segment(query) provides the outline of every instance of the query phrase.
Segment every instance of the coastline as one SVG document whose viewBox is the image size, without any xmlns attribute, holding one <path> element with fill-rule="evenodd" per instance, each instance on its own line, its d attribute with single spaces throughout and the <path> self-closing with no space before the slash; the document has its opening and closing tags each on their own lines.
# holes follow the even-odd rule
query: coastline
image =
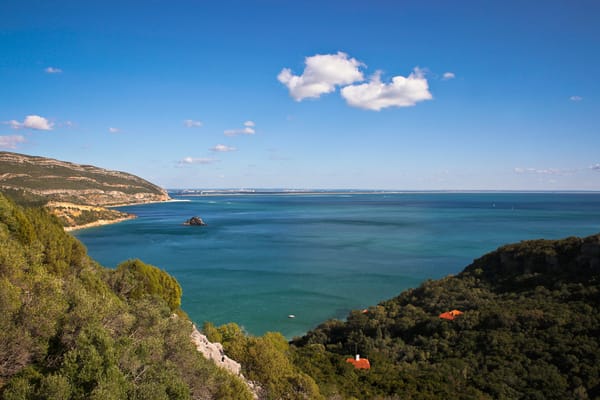
<svg viewBox="0 0 600 400">
<path fill-rule="evenodd" d="M 68 226 L 64 226 L 64 230 L 68 232 L 95 227 L 114 224 L 137 218 L 136 215 L 127 213 L 127 215 L 123 217 L 111 219 L 101 219 L 81 225 Z M 145 201 L 107 206 L 98 206 L 78 205 L 67 203 L 54 203 L 54 205 L 60 205 L 68 207 L 73 207 L 83 209 L 101 208 L 105 209 L 109 209 L 117 207 L 122 207 L 139 205 L 170 202 L 187 201 L 185 200 L 178 200 L 170 198 L 167 200 Z"/>
<path fill-rule="evenodd" d="M 521 191 L 491 190 L 465 190 L 430 190 L 412 191 L 400 190 L 396 191 L 388 190 L 375 190 L 371 191 L 367 190 L 360 190 L 354 191 L 350 190 L 344 191 L 299 191 L 258 191 L 254 192 L 250 191 L 209 191 L 185 193 L 177 193 L 176 195 L 180 197 L 188 197 L 192 198 L 203 197 L 242 196 L 341 196 L 364 195 L 392 195 L 405 194 L 409 195 L 422 194 L 505 194 L 580 194 L 584 195 L 589 194 L 598 194 L 598 191 L 559 191 Z M 173 200 L 176 201 L 186 201 L 184 200 Z"/>
<path fill-rule="evenodd" d="M 95 227 L 114 224 L 133 219 L 138 217 L 135 215 L 131 214 L 126 217 L 119 218 L 112 220 L 100 220 L 92 222 L 87 224 L 68 227 L 64 227 L 64 230 L 67 232 Z"/>
<path fill-rule="evenodd" d="M 126 203 L 122 203 L 111 205 L 106 205 L 102 207 L 109 208 L 121 207 L 134 206 L 148 204 L 164 203 L 173 202 L 177 202 L 182 201 L 184 200 L 173 199 L 169 197 L 169 199 L 165 200 L 159 200 L 145 201 Z"/>
</svg>

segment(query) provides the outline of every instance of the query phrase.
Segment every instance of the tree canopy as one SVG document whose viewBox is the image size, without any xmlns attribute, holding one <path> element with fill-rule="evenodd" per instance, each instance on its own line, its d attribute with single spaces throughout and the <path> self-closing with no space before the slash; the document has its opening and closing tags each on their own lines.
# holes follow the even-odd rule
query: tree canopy
<svg viewBox="0 0 600 400">
<path fill-rule="evenodd" d="M 477 260 L 458 275 L 435 281 L 426 281 L 420 287 L 406 291 L 397 297 L 370 308 L 365 312 L 353 311 L 345 321 L 330 320 L 293 342 L 295 365 L 314 378 L 325 395 L 362 399 L 380 398 L 457 399 L 475 398 L 534 399 L 584 399 L 600 397 L 600 235 L 584 238 L 569 238 L 557 241 L 543 240 L 531 241 L 505 246 Z M 356 370 L 343 361 L 356 351 L 371 360 L 371 368 L 368 372 Z M 442 319 L 439 314 L 456 309 L 464 312 L 452 320 Z"/>
<path fill-rule="evenodd" d="M 84 245 L 65 232 L 56 219 L 41 208 L 21 208 L 0 194 L 0 399 L 251 399 L 252 395 L 242 381 L 217 367 L 198 353 L 190 340 L 192 325 L 180 308 L 181 289 L 176 280 L 163 271 L 138 260 L 126 261 L 114 270 L 102 267 L 88 257 Z"/>
</svg>

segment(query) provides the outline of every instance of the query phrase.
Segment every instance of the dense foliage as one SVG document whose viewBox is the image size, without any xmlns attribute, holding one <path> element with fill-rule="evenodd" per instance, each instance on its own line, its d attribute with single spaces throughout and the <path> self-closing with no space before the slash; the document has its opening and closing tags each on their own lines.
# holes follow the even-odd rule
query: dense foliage
<svg viewBox="0 0 600 400">
<path fill-rule="evenodd" d="M 190 341 L 192 324 L 179 309 L 181 289 L 175 280 L 164 272 L 137 260 L 125 262 L 115 270 L 105 269 L 89 259 L 82 244 L 65 232 L 55 218 L 42 209 L 22 209 L 0 194 L 0 399 L 251 399 L 251 394 L 243 383 L 201 356 Z"/>
<path fill-rule="evenodd" d="M 261 399 L 317 400 L 322 399 L 317 386 L 312 378 L 302 372 L 292 363 L 289 344 L 280 333 L 269 332 L 260 337 L 246 335 L 236 323 L 226 324 L 216 328 L 210 323 L 205 323 L 203 327 L 204 332 L 210 341 L 222 343 L 225 351 L 229 356 L 241 363 L 243 375 L 252 381 L 258 382 L 260 387 L 259 394 Z"/>
<path fill-rule="evenodd" d="M 587 399 L 600 398 L 600 235 L 583 239 L 571 238 L 558 241 L 536 240 L 505 246 L 475 261 L 459 275 L 428 282 L 367 310 L 351 312 L 346 321 L 329 320 L 290 344 L 278 333 L 268 333 L 261 337 L 247 336 L 235 323 L 216 327 L 207 322 L 203 329 L 210 340 L 222 342 L 226 353 L 241 363 L 244 376 L 257 383 L 260 399 Z M 21 208 L 0 194 L 0 399 L 252 399 L 245 384 L 199 355 L 190 340 L 192 325 L 180 308 L 181 287 L 164 271 L 137 260 L 125 261 L 114 270 L 104 269 L 88 257 L 82 244 L 64 232 L 57 219 L 41 208 Z M 357 352 L 371 360 L 371 370 L 357 370 L 344 360 Z M 453 320 L 439 319 L 440 314 L 455 308 L 464 312 Z"/>
<path fill-rule="evenodd" d="M 427 281 L 416 289 L 407 291 L 364 312 L 353 311 L 345 322 L 333 320 L 326 322 L 303 337 L 293 340 L 294 362 L 300 369 L 314 378 L 323 393 L 331 398 L 358 399 L 393 398 L 438 399 L 577 399 L 600 398 L 600 235 L 583 239 L 571 238 L 558 241 L 540 240 L 505 246 L 477 260 L 460 274 L 436 281 Z M 356 370 L 344 360 L 356 352 L 371 360 L 371 370 Z M 465 313 L 453 320 L 440 319 L 438 314 L 457 308 Z"/>
</svg>

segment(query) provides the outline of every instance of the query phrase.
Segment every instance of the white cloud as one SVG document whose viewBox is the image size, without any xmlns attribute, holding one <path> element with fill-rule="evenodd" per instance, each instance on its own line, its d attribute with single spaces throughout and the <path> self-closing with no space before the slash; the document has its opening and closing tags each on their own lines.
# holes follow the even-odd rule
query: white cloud
<svg viewBox="0 0 600 400">
<path fill-rule="evenodd" d="M 250 135 L 255 134 L 255 130 L 253 128 L 247 127 L 246 128 L 240 129 L 225 130 L 224 133 L 227 136 L 246 135 Z"/>
<path fill-rule="evenodd" d="M 576 102 L 582 101 L 584 99 L 580 96 L 574 95 L 569 98 L 569 100 Z"/>
<path fill-rule="evenodd" d="M 21 129 L 23 128 L 23 124 L 15 120 L 12 120 L 8 121 L 4 121 L 3 124 L 10 125 L 11 128 L 14 129 Z"/>
<path fill-rule="evenodd" d="M 288 88 L 291 97 L 298 101 L 308 98 L 318 98 L 323 94 L 335 91 L 336 86 L 350 84 L 364 79 L 363 74 L 358 68 L 365 65 L 354 58 L 349 58 L 347 54 L 339 51 L 337 54 L 319 54 L 305 58 L 305 68 L 302 75 L 293 75 L 289 68 L 283 68 L 277 77 L 277 79 Z"/>
<path fill-rule="evenodd" d="M 445 72 L 442 77 L 444 81 L 445 80 L 455 79 L 455 74 L 452 72 Z"/>
<path fill-rule="evenodd" d="M 514 168 L 514 172 L 520 174 L 544 174 L 549 175 L 558 174 L 559 170 L 557 169 L 549 168 L 551 169 L 544 169 L 528 168 L 524 168 L 516 167 L 518 168 Z"/>
<path fill-rule="evenodd" d="M 52 130 L 54 123 L 50 122 L 46 118 L 36 115 L 29 115 L 25 117 L 24 122 L 20 122 L 15 120 L 11 120 L 3 123 L 10 125 L 14 129 L 23 129 L 46 130 Z"/>
<path fill-rule="evenodd" d="M 590 165 L 590 169 L 597 171 L 600 171 L 600 163 L 596 163 L 598 164 L 595 164 L 591 166 Z"/>
<path fill-rule="evenodd" d="M 45 72 L 51 74 L 56 74 L 64 72 L 61 70 L 63 69 L 51 67 L 48 67 L 44 69 Z"/>
<path fill-rule="evenodd" d="M 198 127 L 204 126 L 202 125 L 204 124 L 200 121 L 189 119 L 185 120 L 184 121 L 184 125 L 189 128 Z"/>
<path fill-rule="evenodd" d="M 38 130 L 52 130 L 54 123 L 50 122 L 45 118 L 37 115 L 30 115 L 25 118 L 23 125 L 26 128 Z"/>
<path fill-rule="evenodd" d="M 116 133 L 120 132 L 120 129 L 118 128 L 113 127 L 109 127 L 108 130 L 111 133 Z"/>
<path fill-rule="evenodd" d="M 24 143 L 26 141 L 24 136 L 18 135 L 9 135 L 7 136 L 0 136 L 0 148 L 11 149 L 16 149 L 18 144 L 20 143 Z"/>
<path fill-rule="evenodd" d="M 392 107 L 405 107 L 414 106 L 417 102 L 432 99 L 432 96 L 428 89 L 428 83 L 419 67 L 415 69 L 408 77 L 398 76 L 393 77 L 391 83 L 385 83 L 381 82 L 381 73 L 377 72 L 371 78 L 369 82 L 356 85 L 351 85 L 344 87 L 341 91 L 342 96 L 350 106 L 371 110 L 379 111 L 383 108 Z"/>
<path fill-rule="evenodd" d="M 214 152 L 228 152 L 235 151 L 236 149 L 235 147 L 231 147 L 226 145 L 220 144 L 219 144 L 210 149 L 210 150 Z"/>
<path fill-rule="evenodd" d="M 255 134 L 255 124 L 253 121 L 249 120 L 244 122 L 244 128 L 239 129 L 235 129 L 225 130 L 224 133 L 227 136 L 248 135 L 252 135 Z"/>
<path fill-rule="evenodd" d="M 189 157 L 189 156 L 179 161 L 179 164 L 189 164 L 187 165 L 196 164 L 210 164 L 215 162 L 219 160 L 212 158 L 197 158 Z"/>
</svg>

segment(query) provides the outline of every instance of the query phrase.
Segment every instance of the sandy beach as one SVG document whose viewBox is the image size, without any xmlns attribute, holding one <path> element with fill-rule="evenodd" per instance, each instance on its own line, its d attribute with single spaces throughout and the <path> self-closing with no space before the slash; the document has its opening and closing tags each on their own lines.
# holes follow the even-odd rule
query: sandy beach
<svg viewBox="0 0 600 400">
<path fill-rule="evenodd" d="M 100 220 L 90 223 L 82 225 L 75 226 L 69 227 L 64 227 L 64 230 L 68 232 L 78 230 L 90 228 L 94 227 L 107 225 L 119 223 L 124 221 L 134 219 L 138 217 L 134 215 L 128 215 L 130 216 L 111 220 Z"/>
</svg>

